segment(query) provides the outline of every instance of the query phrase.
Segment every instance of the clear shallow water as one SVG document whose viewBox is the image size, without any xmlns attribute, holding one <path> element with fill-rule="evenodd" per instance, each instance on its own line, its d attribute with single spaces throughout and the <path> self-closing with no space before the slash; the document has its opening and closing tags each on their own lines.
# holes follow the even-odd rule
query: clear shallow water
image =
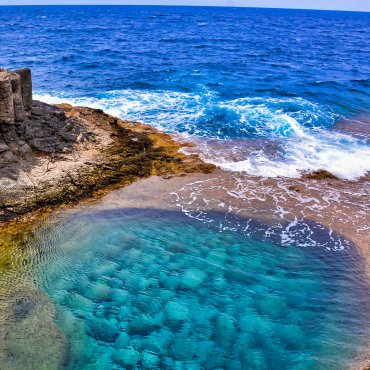
<svg viewBox="0 0 370 370">
<path fill-rule="evenodd" d="M 144 121 L 169 131 L 202 138 L 197 150 L 206 159 L 231 171 L 243 171 L 253 175 L 298 177 L 302 171 L 325 169 L 342 178 L 353 179 L 366 174 L 369 169 L 370 153 L 369 142 L 336 130 L 338 122 L 344 119 L 368 120 L 370 111 L 369 82 L 370 69 L 369 64 L 370 14 L 364 13 L 218 8 L 166 7 L 1 7 L 0 12 L 0 63 L 7 67 L 30 66 L 34 70 L 36 97 L 47 102 L 68 102 L 102 108 L 120 117 Z M 203 143 L 210 138 L 233 141 L 233 145 L 218 145 L 216 152 Z M 267 141 L 259 150 L 247 150 L 262 138 Z M 233 158 L 234 151 L 243 153 L 242 158 Z M 271 155 L 271 140 L 276 148 L 275 155 Z"/>
<path fill-rule="evenodd" d="M 121 368 L 202 369 L 334 369 L 346 368 L 354 359 L 361 344 L 365 344 L 370 319 L 368 289 L 360 259 L 353 250 L 347 251 L 329 252 L 324 248 L 302 248 L 255 240 L 234 232 L 222 232 L 188 218 L 179 212 L 162 212 L 150 210 L 119 210 L 75 215 L 42 233 L 37 245 L 43 252 L 43 262 L 34 267 L 34 280 L 46 291 L 58 307 L 57 322 L 69 340 L 67 369 L 117 369 Z"/>
</svg>

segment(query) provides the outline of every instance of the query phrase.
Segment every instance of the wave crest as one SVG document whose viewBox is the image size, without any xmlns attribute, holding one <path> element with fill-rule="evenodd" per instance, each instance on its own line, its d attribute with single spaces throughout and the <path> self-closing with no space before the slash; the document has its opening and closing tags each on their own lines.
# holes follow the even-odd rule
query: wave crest
<svg viewBox="0 0 370 370">
<path fill-rule="evenodd" d="M 167 132 L 185 134 L 199 144 L 195 150 L 204 160 L 215 164 L 226 170 L 266 177 L 299 177 L 303 171 L 326 170 L 341 178 L 354 179 L 366 175 L 370 168 L 370 148 L 366 143 L 350 135 L 331 130 L 332 125 L 341 117 L 328 108 L 301 98 L 244 97 L 232 100 L 224 100 L 213 92 L 203 88 L 196 92 L 189 93 L 172 91 L 126 90 L 113 91 L 95 96 L 77 97 L 64 95 L 36 94 L 35 98 L 53 104 L 65 102 L 102 109 L 113 115 L 126 119 L 143 121 Z M 264 145 L 256 149 L 255 142 L 264 138 Z M 213 145 L 209 138 L 217 140 L 217 146 Z"/>
</svg>

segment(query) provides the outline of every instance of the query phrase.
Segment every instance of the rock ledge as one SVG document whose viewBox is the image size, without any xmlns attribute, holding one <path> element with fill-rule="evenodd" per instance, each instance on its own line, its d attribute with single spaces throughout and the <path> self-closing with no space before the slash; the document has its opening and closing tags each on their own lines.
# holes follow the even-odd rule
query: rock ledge
<svg viewBox="0 0 370 370">
<path fill-rule="evenodd" d="M 31 72 L 28 68 L 12 72 L 0 68 L 0 222 L 42 207 L 72 202 L 84 197 L 95 195 L 97 190 L 105 189 L 113 185 L 122 186 L 138 179 L 152 175 L 166 176 L 175 174 L 195 172 L 211 172 L 215 166 L 203 163 L 197 156 L 186 156 L 178 152 L 182 145 L 174 141 L 170 136 L 147 125 L 135 122 L 121 120 L 105 113 L 101 110 L 82 107 L 73 107 L 67 104 L 54 106 L 32 100 L 32 85 Z"/>
</svg>

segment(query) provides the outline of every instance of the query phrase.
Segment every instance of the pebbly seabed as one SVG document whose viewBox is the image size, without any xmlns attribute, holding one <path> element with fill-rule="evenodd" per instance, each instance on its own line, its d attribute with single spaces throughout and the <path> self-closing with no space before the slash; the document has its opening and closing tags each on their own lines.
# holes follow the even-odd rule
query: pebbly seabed
<svg viewBox="0 0 370 370">
<path fill-rule="evenodd" d="M 360 368 L 368 363 L 369 323 L 369 279 L 366 271 L 368 263 L 360 249 L 341 234 L 326 227 L 324 222 L 302 218 L 295 233 L 291 222 L 279 220 L 270 205 L 257 211 L 254 204 L 248 209 L 245 200 L 234 204 L 225 212 L 226 199 L 224 191 L 229 174 L 218 170 L 210 174 L 190 174 L 186 176 L 166 178 L 153 176 L 112 192 L 97 202 L 54 213 L 22 240 L 22 255 L 18 247 L 2 251 L 1 257 L 7 256 L 10 263 L 1 275 L 1 295 L 6 303 L 3 309 L 3 327 L 23 338 L 25 342 L 13 341 L 13 337 L 5 336 L 5 349 L 0 355 L 7 359 L 9 347 L 15 357 L 3 362 L 11 370 L 27 359 L 32 366 L 67 369 L 130 368 L 155 369 L 212 369 L 216 367 L 225 369 L 268 368 L 272 362 L 282 368 Z M 43 304 L 48 320 L 42 338 L 53 338 L 54 347 L 48 347 L 49 352 L 40 353 L 31 329 L 19 334 L 20 327 L 37 328 L 44 319 L 39 316 L 30 321 L 39 308 Z M 43 295 L 22 293 L 22 280 L 29 282 Z M 283 227 L 290 240 L 280 240 Z M 301 235 L 302 230 L 309 232 L 310 238 Z M 21 291 L 15 294 L 14 287 L 18 284 Z M 19 350 L 25 357 L 16 356 Z"/>
</svg>

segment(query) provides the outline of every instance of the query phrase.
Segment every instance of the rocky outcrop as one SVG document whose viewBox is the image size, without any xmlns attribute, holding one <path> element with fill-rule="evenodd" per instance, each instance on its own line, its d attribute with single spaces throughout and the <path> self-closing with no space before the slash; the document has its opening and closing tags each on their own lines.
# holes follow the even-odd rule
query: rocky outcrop
<svg viewBox="0 0 370 370">
<path fill-rule="evenodd" d="M 32 86 L 31 71 L 26 68 L 16 71 L 0 70 L 0 178 L 17 179 L 20 171 L 29 168 L 31 163 L 35 163 L 35 156 L 42 154 L 49 154 L 61 153 L 73 150 L 74 145 L 86 138 L 86 131 L 82 125 L 67 121 L 64 112 L 56 107 L 32 101 Z"/>
<path fill-rule="evenodd" d="M 150 175 L 166 176 L 178 173 L 195 172 L 210 172 L 215 166 L 201 162 L 197 156 L 189 156 L 179 153 L 181 145 L 173 141 L 171 137 L 141 123 L 124 121 L 106 114 L 102 110 L 65 105 L 53 106 L 32 100 L 32 83 L 30 69 L 22 69 L 15 72 L 2 69 L 0 73 L 0 221 L 9 219 L 41 207 L 73 201 L 92 194 L 97 190 L 104 189 L 113 184 L 121 186 Z"/>
<path fill-rule="evenodd" d="M 11 125 L 17 122 L 25 120 L 25 112 L 32 108 L 32 86 L 31 69 L 26 68 L 15 71 L 11 71 L 4 69 L 0 69 L 0 125 L 6 124 Z"/>
</svg>

